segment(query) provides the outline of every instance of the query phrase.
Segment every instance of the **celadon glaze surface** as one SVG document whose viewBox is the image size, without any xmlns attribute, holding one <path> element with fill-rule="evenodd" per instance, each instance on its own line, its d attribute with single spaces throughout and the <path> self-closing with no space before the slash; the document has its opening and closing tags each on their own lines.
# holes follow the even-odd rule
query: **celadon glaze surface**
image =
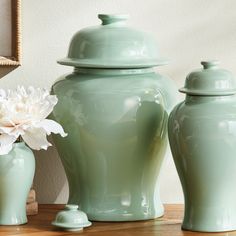
<svg viewBox="0 0 236 236">
<path fill-rule="evenodd" d="M 80 210 L 78 210 L 78 205 L 66 205 L 64 210 L 61 211 L 57 213 L 55 220 L 52 222 L 52 226 L 53 225 L 68 231 L 78 231 L 83 230 L 84 227 L 88 227 L 92 225 L 92 224 L 88 219 L 86 214 Z"/>
<path fill-rule="evenodd" d="M 160 57 L 159 50 L 156 41 L 152 35 L 146 32 L 141 31 L 128 26 L 127 22 L 129 15 L 99 14 L 98 17 L 101 21 L 101 25 L 83 28 L 75 34 L 71 40 L 67 58 L 64 58 L 58 61 L 59 64 L 85 68 L 85 67 L 92 68 L 141 68 L 167 64 L 167 60 Z"/>
<path fill-rule="evenodd" d="M 216 95 L 193 95 L 187 94 L 185 101 L 176 106 L 170 115 L 168 124 L 170 145 L 177 170 L 181 181 L 185 199 L 185 213 L 182 228 L 188 230 L 208 232 L 215 232 L 236 230 L 236 193 L 235 189 L 236 183 L 236 97 L 232 92 L 236 93 L 235 86 L 235 81 L 231 81 L 232 87 L 224 85 L 228 83 L 213 83 L 215 79 L 212 75 L 217 74 L 216 68 L 211 67 L 204 70 L 204 73 L 208 73 L 208 77 L 203 79 L 213 80 L 212 85 L 209 89 L 210 93 Z M 223 96 L 216 93 L 222 94 L 223 90 L 229 94 Z M 189 83 L 187 84 L 186 89 L 190 89 Z M 191 85 L 192 93 L 195 88 Z M 227 75 L 227 82 L 231 77 Z M 225 79 L 224 75 L 220 80 Z M 217 86 L 218 91 L 214 90 Z M 197 86 L 197 81 L 194 85 Z"/>
<path fill-rule="evenodd" d="M 0 155 L 0 225 L 18 225 L 27 223 L 26 210 L 26 203 L 28 194 L 30 189 L 32 185 L 35 169 L 35 161 L 33 153 L 23 142 L 13 144 L 13 149 L 6 155 Z"/>
<path fill-rule="evenodd" d="M 168 112 L 172 107 L 176 97 L 175 89 L 171 81 L 154 72 L 152 68 L 140 69 L 77 69 L 73 73 L 60 78 L 52 87 L 52 93 L 57 95 L 58 101 L 51 116 L 61 124 L 69 135 L 64 139 L 54 136 L 54 140 L 58 150 L 65 169 L 69 184 L 69 204 L 79 204 L 80 209 L 87 213 L 89 219 L 99 221 L 126 221 L 152 219 L 163 215 L 163 206 L 160 200 L 159 193 L 158 179 L 162 162 L 164 157 L 167 141 L 167 124 Z"/>
</svg>

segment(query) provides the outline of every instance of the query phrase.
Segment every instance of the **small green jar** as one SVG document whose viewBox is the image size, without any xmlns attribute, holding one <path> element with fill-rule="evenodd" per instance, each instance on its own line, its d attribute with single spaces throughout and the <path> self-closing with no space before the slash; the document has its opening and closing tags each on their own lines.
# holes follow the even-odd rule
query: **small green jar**
<svg viewBox="0 0 236 236">
<path fill-rule="evenodd" d="M 13 148 L 8 154 L 4 155 L 0 155 L 0 225 L 19 225 L 27 223 L 26 208 L 26 203 L 29 191 L 32 185 L 34 175 L 35 171 L 35 162 L 34 155 L 30 148 L 27 147 L 24 142 L 13 144 Z"/>
<path fill-rule="evenodd" d="M 236 230 L 236 190 L 235 192 L 236 181 L 236 81 L 230 72 L 219 68 L 217 61 L 201 62 L 204 68 L 190 73 L 187 77 L 184 88 L 180 89 L 180 92 L 186 93 L 186 99 L 175 107 L 170 116 L 168 130 L 171 149 L 177 170 L 181 181 L 185 199 L 185 213 L 182 228 L 187 230 L 209 232 L 216 232 Z"/>
<path fill-rule="evenodd" d="M 83 29 L 74 35 L 70 45 L 68 57 L 59 61 L 60 64 L 67 65 L 75 67 L 73 73 L 61 77 L 52 87 L 52 93 L 57 95 L 58 102 L 52 114 L 53 118 L 62 124 L 69 136 L 65 140 L 54 136 L 54 140 L 66 172 L 69 184 L 69 204 L 78 204 L 81 210 L 87 213 L 89 219 L 99 221 L 126 221 L 152 219 L 163 215 L 163 208 L 159 195 L 159 187 L 157 183 L 167 143 L 167 123 L 168 113 L 176 101 L 176 91 L 172 81 L 154 72 L 153 66 L 165 64 L 166 60 L 160 59 L 156 44 L 152 37 L 138 30 L 126 26 L 126 15 L 99 15 L 103 25 Z"/>
</svg>

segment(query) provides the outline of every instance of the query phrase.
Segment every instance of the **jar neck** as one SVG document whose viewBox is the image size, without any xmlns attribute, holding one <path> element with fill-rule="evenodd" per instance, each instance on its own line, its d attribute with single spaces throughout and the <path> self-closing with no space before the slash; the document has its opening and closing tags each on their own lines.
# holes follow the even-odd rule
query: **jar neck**
<svg viewBox="0 0 236 236">
<path fill-rule="evenodd" d="M 17 142 L 13 143 L 13 147 L 21 147 L 25 146 L 25 142 L 23 141 L 19 142 Z"/>
<path fill-rule="evenodd" d="M 91 68 L 74 68 L 74 73 L 92 74 L 101 75 L 126 75 L 141 74 L 150 73 L 154 73 L 154 68 L 145 68 L 127 69 L 115 69 Z"/>
<path fill-rule="evenodd" d="M 203 103 L 219 101 L 227 101 L 232 99 L 232 97 L 236 96 L 234 95 L 215 96 L 202 96 L 190 95 L 186 95 L 185 103 L 188 104 L 199 103 Z"/>
</svg>

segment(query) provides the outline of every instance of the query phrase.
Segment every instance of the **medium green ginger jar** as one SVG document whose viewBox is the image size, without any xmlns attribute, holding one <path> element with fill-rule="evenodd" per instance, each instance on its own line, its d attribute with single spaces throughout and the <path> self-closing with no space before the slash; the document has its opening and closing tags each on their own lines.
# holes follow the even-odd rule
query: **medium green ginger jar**
<svg viewBox="0 0 236 236">
<path fill-rule="evenodd" d="M 188 75 L 184 87 L 179 91 L 186 94 L 186 99 L 175 107 L 170 116 L 169 121 L 169 139 L 172 152 L 175 163 L 182 185 L 185 201 L 185 213 L 182 228 L 187 230 L 209 232 L 215 232 L 236 230 L 236 193 L 235 189 L 236 183 L 236 80 L 229 71 L 219 68 L 217 61 L 207 61 L 202 63 L 204 68 L 194 71 Z"/>
<path fill-rule="evenodd" d="M 57 95 L 59 100 L 52 114 L 53 118 L 62 124 L 69 136 L 65 139 L 54 137 L 55 143 L 65 169 L 69 184 L 69 204 L 78 204 L 81 210 L 87 213 L 89 219 L 99 221 L 128 221 L 152 219 L 163 215 L 163 206 L 160 200 L 158 179 L 167 144 L 167 123 L 168 113 L 172 108 L 176 100 L 176 91 L 172 81 L 154 72 L 153 67 L 163 65 L 167 62 L 160 58 L 155 40 L 148 34 L 126 26 L 127 15 L 98 15 L 102 21 L 101 25 L 83 29 L 74 35 L 70 44 L 68 57 L 57 62 L 61 64 L 75 67 L 71 74 L 62 76 L 52 87 L 52 93 Z"/>
</svg>

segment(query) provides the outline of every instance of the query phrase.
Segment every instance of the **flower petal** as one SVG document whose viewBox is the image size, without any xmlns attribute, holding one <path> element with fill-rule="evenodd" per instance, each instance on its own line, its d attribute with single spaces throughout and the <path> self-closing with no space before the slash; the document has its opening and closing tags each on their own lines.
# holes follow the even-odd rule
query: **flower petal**
<svg viewBox="0 0 236 236">
<path fill-rule="evenodd" d="M 22 124 L 21 126 L 5 127 L 0 127 L 0 133 L 5 134 L 12 136 L 13 136 L 17 139 L 20 135 L 24 134 L 24 127 Z"/>
<path fill-rule="evenodd" d="M 7 127 L 2 126 L 4 127 L 0 127 L 0 133 L 10 134 L 14 129 L 14 127 L 12 127 L 14 126 L 10 127 L 5 126 Z"/>
<path fill-rule="evenodd" d="M 44 119 L 49 116 L 51 112 L 52 112 L 55 105 L 57 104 L 58 100 L 56 96 L 57 95 L 46 95 L 48 96 L 44 97 L 44 102 L 43 106 L 40 107 L 38 114 L 38 116 L 40 119 Z"/>
<path fill-rule="evenodd" d="M 25 131 L 25 134 L 22 135 L 22 137 L 26 144 L 31 148 L 35 150 L 39 150 L 41 149 L 48 150 L 46 149 L 50 146 L 52 146 L 51 143 L 48 142 L 46 136 L 46 132 L 44 129 L 40 128 L 30 128 Z"/>
<path fill-rule="evenodd" d="M 0 137 L 0 155 L 4 155 L 9 153 L 12 149 L 12 144 L 16 141 L 16 137 L 9 135 L 5 134 L 1 134 Z"/>
<path fill-rule="evenodd" d="M 0 100 L 1 100 L 6 98 L 6 94 L 5 90 L 1 89 L 0 90 Z"/>
<path fill-rule="evenodd" d="M 56 95 L 50 95 L 49 91 L 45 89 L 29 87 L 27 89 L 22 86 L 18 86 L 16 90 L 8 90 L 6 91 L 0 90 L 0 135 L 3 134 L 17 138 L 21 135 L 27 144 L 33 149 L 39 150 L 40 149 L 47 149 L 47 147 L 51 145 L 47 140 L 46 135 L 52 133 L 59 134 L 64 137 L 67 135 L 64 131 L 62 127 L 56 122 L 52 120 L 46 119 L 46 118 L 52 111 L 58 100 Z M 8 150 L 11 148 L 11 144 L 9 144 Z M 4 145 L 7 146 L 8 144 Z"/>
<path fill-rule="evenodd" d="M 37 124 L 38 129 L 39 128 L 43 128 L 46 132 L 48 136 L 49 135 L 52 133 L 56 134 L 60 134 L 62 137 L 66 137 L 67 135 L 67 133 L 65 133 L 61 125 L 53 120 L 47 119 L 45 119 L 43 120 Z"/>
</svg>

